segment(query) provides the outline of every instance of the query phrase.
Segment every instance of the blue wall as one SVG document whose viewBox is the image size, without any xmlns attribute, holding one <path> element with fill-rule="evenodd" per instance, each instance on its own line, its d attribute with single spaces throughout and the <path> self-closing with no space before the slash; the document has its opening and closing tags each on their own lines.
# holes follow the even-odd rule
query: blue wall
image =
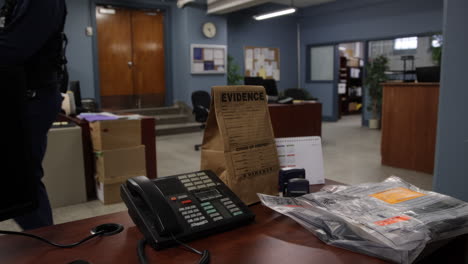
<svg viewBox="0 0 468 264">
<path fill-rule="evenodd" d="M 257 21 L 252 18 L 252 14 L 236 13 L 228 16 L 228 33 L 229 31 L 228 42 L 229 54 L 234 57 L 235 63 L 239 65 L 241 69 L 239 74 L 244 75 L 244 46 L 250 46 L 271 47 L 280 49 L 280 80 L 277 84 L 280 91 L 289 88 L 298 88 L 297 71 L 298 71 L 297 62 L 297 19 L 293 16 L 289 16 L 261 21 Z"/>
<path fill-rule="evenodd" d="M 190 44 L 208 44 L 227 45 L 227 28 L 226 19 L 222 17 L 207 17 L 204 7 L 188 6 L 182 9 L 176 7 L 175 1 L 170 2 L 162 0 L 151 1 L 147 0 L 99 0 L 98 3 L 120 3 L 124 5 L 133 5 L 165 8 L 169 24 L 165 33 L 169 44 L 166 48 L 167 54 L 167 64 L 168 77 L 167 84 L 168 100 L 167 104 L 170 105 L 176 101 L 183 101 L 190 104 L 190 95 L 192 91 L 200 89 L 208 89 L 214 85 L 226 85 L 227 75 L 194 76 L 190 74 Z M 98 70 L 93 53 L 95 36 L 89 37 L 85 35 L 85 27 L 94 25 L 91 7 L 93 2 L 89 0 L 66 0 L 69 11 L 66 27 L 66 32 L 70 40 L 68 52 L 70 80 L 80 80 L 81 84 L 83 97 L 99 98 L 99 90 L 97 86 Z M 202 24 L 207 21 L 214 21 L 218 27 L 218 34 L 216 38 L 209 40 L 204 38 L 201 33 Z"/>
<path fill-rule="evenodd" d="M 179 20 L 177 23 L 176 43 L 173 43 L 177 54 L 175 58 L 177 66 L 174 70 L 174 97 L 175 101 L 183 101 L 191 105 L 191 94 L 193 91 L 200 90 L 210 91 L 212 86 L 223 85 L 227 84 L 227 74 L 197 75 L 192 75 L 190 65 L 190 44 L 227 45 L 228 41 L 227 32 L 227 22 L 225 17 L 215 16 L 206 16 L 206 9 L 191 7 L 186 7 L 180 11 Z M 214 22 L 217 28 L 217 35 L 212 39 L 208 39 L 202 35 L 202 25 L 206 22 Z"/>
<path fill-rule="evenodd" d="M 168 65 L 169 77 L 167 91 L 169 95 L 169 104 L 178 101 L 190 102 L 190 93 L 195 90 L 209 90 L 212 85 L 226 85 L 227 75 L 190 75 L 190 44 L 207 44 L 228 45 L 228 51 L 235 59 L 236 63 L 240 65 L 243 73 L 243 46 L 248 45 L 278 47 L 281 53 L 281 80 L 278 84 L 280 90 L 297 86 L 297 23 L 300 23 L 301 43 L 301 87 L 305 87 L 314 96 L 319 98 L 323 104 L 323 115 L 329 118 L 333 116 L 334 85 L 306 83 L 306 46 L 312 44 L 335 43 L 356 40 L 381 39 L 404 35 L 411 35 L 442 31 L 442 0 L 338 0 L 332 3 L 304 9 L 299 12 L 299 16 L 290 16 L 262 21 L 255 21 L 245 12 L 234 13 L 227 17 L 207 16 L 203 7 L 188 6 L 183 9 L 176 8 L 175 1 L 153 0 L 118 0 L 112 1 L 102 0 L 99 2 L 117 2 L 143 5 L 148 4 L 167 8 L 169 17 L 169 28 L 166 36 L 169 40 L 168 55 Z M 97 98 L 99 94 L 95 73 L 99 70 L 94 66 L 95 59 L 93 54 L 94 38 L 85 36 L 85 28 L 92 25 L 90 0 L 66 0 L 69 7 L 69 15 L 66 28 L 70 41 L 68 53 L 71 80 L 81 80 L 83 96 Z M 213 39 L 205 39 L 201 33 L 201 25 L 207 21 L 214 21 L 218 27 L 218 36 Z"/>
<path fill-rule="evenodd" d="M 443 193 L 468 201 L 468 118 L 468 106 L 467 102 L 468 94 L 468 89 L 466 81 L 466 63 L 468 60 L 468 53 L 466 49 L 468 46 L 468 36 L 466 27 L 468 24 L 468 18 L 465 13 L 468 9 L 468 1 L 464 0 L 450 0 L 445 2 L 444 21 L 444 42 L 442 64 L 441 86 L 440 90 L 438 123 L 436 157 L 436 165 L 434 179 L 434 190 Z"/>
<path fill-rule="evenodd" d="M 78 80 L 80 81 L 82 97 L 89 98 L 95 98 L 94 82 L 93 53 L 92 54 L 93 46 L 92 37 L 85 36 L 85 28 L 91 25 L 90 8 L 88 1 L 66 0 L 69 12 L 67 19 L 65 31 L 69 39 L 69 43 L 67 51 L 67 57 L 69 62 L 68 67 L 71 81 Z"/>
<path fill-rule="evenodd" d="M 440 32 L 442 28 L 442 0 L 414 0 L 410 1 L 402 0 L 338 0 L 332 3 L 301 10 L 299 20 L 301 31 L 301 57 L 306 58 L 306 46 L 310 45 L 336 43 L 363 40 L 382 39 L 405 35 L 414 35 L 432 32 Z M 323 115 L 330 118 L 333 113 L 333 93 L 334 85 L 330 84 L 326 87 L 322 84 L 306 83 L 306 59 L 302 59 L 301 64 L 303 86 L 314 96 L 318 97 L 323 102 Z"/>
</svg>

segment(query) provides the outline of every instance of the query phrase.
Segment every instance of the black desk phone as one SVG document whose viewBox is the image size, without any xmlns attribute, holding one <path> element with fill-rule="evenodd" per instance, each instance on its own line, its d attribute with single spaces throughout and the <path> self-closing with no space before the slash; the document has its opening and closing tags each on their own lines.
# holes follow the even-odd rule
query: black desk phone
<svg viewBox="0 0 468 264">
<path fill-rule="evenodd" d="M 161 249 L 175 245 L 175 239 L 182 241 L 188 241 L 224 231 L 253 221 L 255 216 L 245 204 L 211 171 L 201 171 L 151 180 L 144 176 L 137 177 L 127 180 L 126 184 L 121 185 L 121 196 L 127 207 L 130 216 L 136 225 L 143 234 L 147 242 L 155 249 Z"/>
</svg>

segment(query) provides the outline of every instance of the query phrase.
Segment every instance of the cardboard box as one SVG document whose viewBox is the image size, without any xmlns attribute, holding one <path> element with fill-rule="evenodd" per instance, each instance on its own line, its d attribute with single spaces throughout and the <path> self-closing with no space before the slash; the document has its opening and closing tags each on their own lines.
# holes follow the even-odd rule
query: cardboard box
<svg viewBox="0 0 468 264">
<path fill-rule="evenodd" d="M 145 146 L 141 145 L 136 147 L 112 150 L 106 150 L 98 152 L 95 152 L 96 177 L 100 182 L 109 183 L 108 181 L 115 181 L 119 179 L 123 181 L 131 177 L 146 175 Z"/>
<path fill-rule="evenodd" d="M 96 184 L 96 191 L 98 199 L 105 205 L 118 203 L 122 202 L 122 200 L 120 196 L 120 186 L 126 182 L 124 181 L 112 183 L 105 183 L 97 181 Z"/>
<path fill-rule="evenodd" d="M 360 59 L 358 58 L 348 58 L 347 65 L 349 67 L 360 67 Z"/>
<path fill-rule="evenodd" d="M 357 110 L 357 103 L 353 102 L 351 103 L 349 103 L 348 108 L 349 108 L 348 111 L 351 112 L 352 112 Z"/>
<path fill-rule="evenodd" d="M 91 135 L 93 147 L 94 150 L 97 151 L 109 150 L 126 148 L 138 146 L 142 144 L 141 133 L 141 120 L 128 120 L 121 119 L 117 120 L 98 121 L 90 123 Z"/>
</svg>

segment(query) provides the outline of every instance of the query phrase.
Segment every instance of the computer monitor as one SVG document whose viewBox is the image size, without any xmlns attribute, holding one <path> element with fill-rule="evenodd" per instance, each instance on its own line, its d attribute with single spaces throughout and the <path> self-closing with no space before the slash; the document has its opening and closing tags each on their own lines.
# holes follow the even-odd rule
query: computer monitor
<svg viewBox="0 0 468 264">
<path fill-rule="evenodd" d="M 246 85 L 259 86 L 263 86 L 263 81 L 264 81 L 262 77 L 244 77 L 244 84 Z"/>
<path fill-rule="evenodd" d="M 278 91 L 276 81 L 273 79 L 265 79 L 263 82 L 263 86 L 265 87 L 267 95 L 272 96 L 278 96 Z"/>
<path fill-rule="evenodd" d="M 2 97 L 9 101 L 1 104 L 0 110 L 3 114 L 2 121 L 3 126 L 0 132 L 0 148 L 4 154 L 2 159 L 0 159 L 0 221 L 16 217 L 33 210 L 37 207 L 37 192 L 38 180 L 33 175 L 31 166 L 28 166 L 30 160 L 29 153 L 30 145 L 27 139 L 25 126 L 27 125 L 23 122 L 24 115 L 26 86 L 24 69 L 18 68 L 8 68 L 0 66 L 0 76 L 2 91 Z"/>
<path fill-rule="evenodd" d="M 79 114 L 84 111 L 83 110 L 82 99 L 81 95 L 80 82 L 78 81 L 72 81 L 71 83 L 70 81 L 70 86 L 69 90 L 73 93 L 74 97 L 75 104 L 76 108 L 76 113 Z"/>
<path fill-rule="evenodd" d="M 416 73 L 417 81 L 420 82 L 427 82 L 436 83 L 440 82 L 440 67 L 438 66 L 432 66 L 430 67 L 417 67 L 416 69 Z"/>
</svg>

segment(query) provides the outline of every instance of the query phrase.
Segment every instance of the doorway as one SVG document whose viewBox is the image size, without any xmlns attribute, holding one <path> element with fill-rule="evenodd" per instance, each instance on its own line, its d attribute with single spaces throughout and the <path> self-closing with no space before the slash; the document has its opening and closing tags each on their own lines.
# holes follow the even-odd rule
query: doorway
<svg viewBox="0 0 468 264">
<path fill-rule="evenodd" d="M 363 108 L 364 103 L 363 98 L 364 87 L 363 83 L 364 63 L 364 42 L 353 42 L 351 43 L 342 43 L 338 45 L 339 53 L 338 94 L 338 112 L 340 117 L 352 115 L 360 116 L 364 113 Z M 354 119 L 359 121 L 360 123 L 362 119 L 356 118 Z"/>
<path fill-rule="evenodd" d="M 164 13 L 159 10 L 143 10 L 105 6 L 96 6 L 96 13 L 99 74 L 100 93 L 102 108 L 110 110 L 147 108 L 164 106 L 166 94 L 165 65 Z"/>
</svg>

